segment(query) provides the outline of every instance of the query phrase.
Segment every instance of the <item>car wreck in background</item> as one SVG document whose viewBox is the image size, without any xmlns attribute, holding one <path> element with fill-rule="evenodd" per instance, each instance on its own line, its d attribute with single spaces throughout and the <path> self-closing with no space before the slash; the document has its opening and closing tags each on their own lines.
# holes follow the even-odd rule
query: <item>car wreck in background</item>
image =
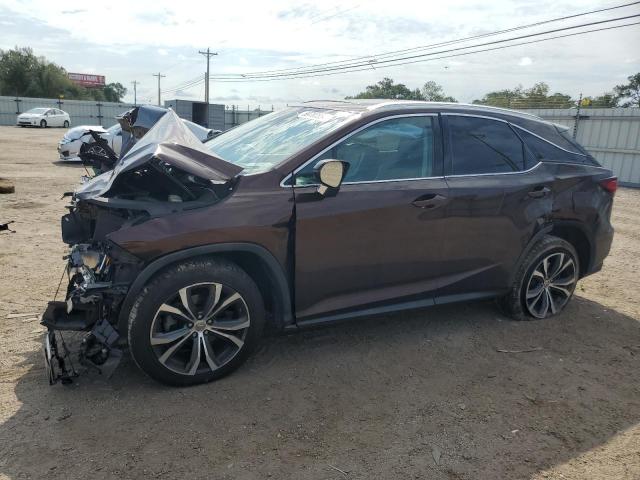
<svg viewBox="0 0 640 480">
<path fill-rule="evenodd" d="M 103 167 L 111 164 L 122 155 L 124 145 L 131 142 L 132 130 L 136 131 L 137 139 L 141 138 L 168 110 L 163 108 L 152 106 L 141 106 L 130 110 L 117 117 L 118 123 L 106 129 L 100 126 L 81 126 L 75 127 L 66 132 L 58 145 L 59 156 L 61 161 L 83 162 L 88 166 L 95 167 L 99 174 L 102 170 L 100 163 L 107 163 Z M 205 142 L 221 132 L 217 130 L 206 128 L 185 119 L 181 119 L 200 141 Z"/>
</svg>

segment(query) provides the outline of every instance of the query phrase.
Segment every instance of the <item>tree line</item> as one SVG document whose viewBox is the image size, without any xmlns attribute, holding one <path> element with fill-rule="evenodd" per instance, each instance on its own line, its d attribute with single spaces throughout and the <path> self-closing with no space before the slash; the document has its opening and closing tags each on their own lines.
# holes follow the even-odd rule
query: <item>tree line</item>
<svg viewBox="0 0 640 480">
<path fill-rule="evenodd" d="M 557 92 L 551 92 L 549 85 L 544 82 L 538 82 L 528 89 L 519 84 L 516 88 L 499 90 L 487 93 L 482 98 L 473 100 L 474 104 L 485 105 L 508 108 L 570 108 L 579 105 L 586 107 L 640 107 L 640 73 L 627 77 L 628 83 L 614 86 L 611 91 L 595 97 L 587 96 L 577 99 L 568 94 Z M 347 96 L 346 99 L 372 99 L 376 98 L 433 101 L 446 102 L 458 102 L 455 98 L 445 93 L 442 86 L 433 81 L 428 81 L 420 88 L 412 89 L 401 83 L 395 83 L 393 79 L 386 77 L 373 85 L 367 86 L 364 91 L 352 96 Z"/>
<path fill-rule="evenodd" d="M 50 62 L 44 57 L 35 55 L 30 47 L 5 50 L 0 49 L 0 95 L 7 96 L 57 98 L 61 96 L 66 99 L 121 102 L 128 90 L 119 82 L 107 84 L 103 87 L 87 88 L 74 84 L 67 76 L 67 71 L 62 67 Z"/>
</svg>

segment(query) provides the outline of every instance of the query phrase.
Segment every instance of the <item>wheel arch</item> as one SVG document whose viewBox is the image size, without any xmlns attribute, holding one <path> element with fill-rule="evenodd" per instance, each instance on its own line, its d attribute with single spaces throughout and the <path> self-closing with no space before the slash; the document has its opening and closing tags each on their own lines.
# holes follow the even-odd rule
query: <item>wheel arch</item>
<svg viewBox="0 0 640 480">
<path fill-rule="evenodd" d="M 552 235 L 562 239 L 568 242 L 577 250 L 580 267 L 580 277 L 583 277 L 589 270 L 593 256 L 593 245 L 589 238 L 586 228 L 578 222 L 569 220 L 565 221 L 555 221 L 546 225 L 535 233 L 531 238 L 525 248 L 521 253 L 509 279 L 510 285 L 513 281 L 519 267 L 533 247 L 546 235 Z"/>
<path fill-rule="evenodd" d="M 560 238 L 571 244 L 575 249 L 578 254 L 578 258 L 580 266 L 579 276 L 583 278 L 590 270 L 593 257 L 593 245 L 585 227 L 578 222 L 570 221 L 561 221 L 559 222 L 554 222 L 549 234 Z"/>
<path fill-rule="evenodd" d="M 126 333 L 130 310 L 137 297 L 147 283 L 158 274 L 176 263 L 200 257 L 213 257 L 224 258 L 232 261 L 245 270 L 254 280 L 259 288 L 265 302 L 265 306 L 271 317 L 267 321 L 275 328 L 280 330 L 287 326 L 294 324 L 292 309 L 290 284 L 281 265 L 271 253 L 263 247 L 256 244 L 246 243 L 229 243 L 195 247 L 167 254 L 154 260 L 143 268 L 132 283 L 121 305 L 118 317 L 118 330 Z"/>
</svg>

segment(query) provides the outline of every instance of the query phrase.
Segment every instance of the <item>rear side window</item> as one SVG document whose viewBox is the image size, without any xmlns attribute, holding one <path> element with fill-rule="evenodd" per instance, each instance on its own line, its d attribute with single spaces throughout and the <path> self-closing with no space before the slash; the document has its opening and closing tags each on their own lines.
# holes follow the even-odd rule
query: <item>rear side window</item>
<svg viewBox="0 0 640 480">
<path fill-rule="evenodd" d="M 507 123 L 495 120 L 474 117 L 458 116 L 448 116 L 449 135 L 452 153 L 452 174 L 456 175 L 501 173 L 525 170 L 525 152 L 523 143 Z"/>
<path fill-rule="evenodd" d="M 531 152 L 537 161 L 580 163 L 585 163 L 586 156 L 564 150 L 541 138 L 528 132 L 528 131 L 518 128 L 518 133 L 524 141 Z"/>
</svg>

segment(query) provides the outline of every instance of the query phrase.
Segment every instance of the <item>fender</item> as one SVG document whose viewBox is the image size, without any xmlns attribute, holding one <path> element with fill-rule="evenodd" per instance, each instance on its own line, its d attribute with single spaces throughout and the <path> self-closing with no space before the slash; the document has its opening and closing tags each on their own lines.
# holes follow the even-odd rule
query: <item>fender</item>
<svg viewBox="0 0 640 480">
<path fill-rule="evenodd" d="M 596 253 L 596 247 L 594 241 L 594 232 L 589 230 L 586 225 L 586 224 L 578 220 L 566 219 L 568 220 L 553 220 L 552 227 L 570 227 L 579 230 L 584 236 L 588 245 L 588 257 L 587 261 L 580 265 L 582 272 L 588 272 L 592 273 L 593 263 Z M 585 275 L 581 275 L 582 278 Z"/>
<path fill-rule="evenodd" d="M 248 243 L 226 243 L 200 246 L 174 252 L 158 258 L 149 263 L 138 275 L 131 285 L 122 303 L 118 317 L 118 329 L 122 337 L 126 337 L 129 313 L 137 297 L 152 276 L 165 267 L 180 261 L 195 257 L 221 253 L 242 252 L 250 253 L 259 257 L 267 268 L 273 287 L 276 293 L 274 304 L 274 315 L 279 326 L 283 327 L 294 324 L 290 288 L 283 268 L 272 254 L 265 248 L 256 244 Z"/>
<path fill-rule="evenodd" d="M 588 272 L 594 257 L 594 246 L 592 236 L 581 222 L 573 220 L 552 220 L 552 222 L 546 224 L 532 236 L 525 248 L 521 253 L 509 279 L 509 284 L 511 285 L 515 279 L 515 275 L 518 271 L 522 261 L 537 242 L 552 231 L 556 227 L 562 227 L 564 226 L 579 229 L 584 235 L 589 245 L 589 259 L 586 265 L 581 265 L 581 269 Z"/>
<path fill-rule="evenodd" d="M 515 276 L 519 270 L 523 260 L 525 259 L 528 254 L 538 241 L 542 239 L 546 235 L 553 229 L 553 224 L 547 223 L 535 233 L 532 236 L 527 244 L 523 250 L 520 254 L 509 277 L 509 284 L 507 285 L 512 285 L 515 279 Z"/>
</svg>

